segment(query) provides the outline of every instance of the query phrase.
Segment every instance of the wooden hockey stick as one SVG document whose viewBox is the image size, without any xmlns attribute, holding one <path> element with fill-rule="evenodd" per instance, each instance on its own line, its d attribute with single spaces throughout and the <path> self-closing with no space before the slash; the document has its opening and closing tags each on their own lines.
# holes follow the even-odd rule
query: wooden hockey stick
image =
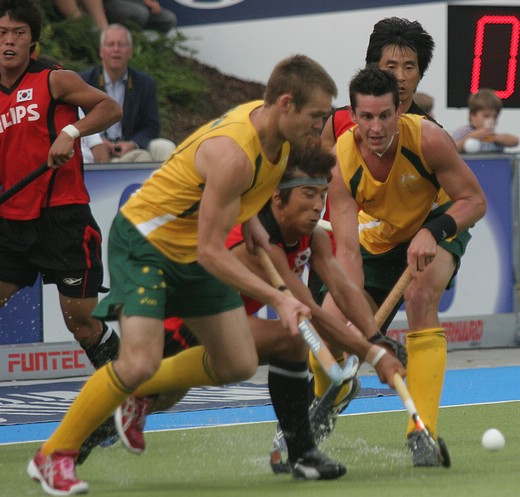
<svg viewBox="0 0 520 497">
<path fill-rule="evenodd" d="M 382 326 L 394 308 L 400 300 L 412 278 L 410 267 L 407 267 L 388 295 L 383 303 L 377 311 L 375 315 L 375 320 L 378 328 Z M 310 416 L 311 426 L 315 427 L 313 431 L 316 431 L 316 427 L 323 424 L 326 425 L 329 412 L 342 386 L 331 384 L 319 401 L 310 412 Z"/>
<path fill-rule="evenodd" d="M 378 327 L 382 326 L 394 308 L 400 300 L 412 279 L 412 275 L 410 266 L 407 267 L 402 274 L 375 314 L 375 320 Z"/>
<path fill-rule="evenodd" d="M 37 179 L 49 169 L 48 164 L 43 164 L 35 170 L 30 173 L 17 183 L 12 186 L 4 192 L 0 193 L 0 204 L 5 202 L 21 190 Z"/>
<path fill-rule="evenodd" d="M 418 413 L 413 400 L 408 390 L 402 377 L 396 372 L 393 378 L 395 388 L 399 395 L 404 405 L 415 424 L 416 431 L 419 432 L 425 444 L 431 446 L 435 452 L 438 460 L 443 466 L 450 467 L 451 461 L 446 447 L 442 444 L 435 441 L 431 434 L 422 421 Z M 389 294 L 375 315 L 377 325 L 380 326 L 385 322 L 389 314 L 398 303 L 412 279 L 411 269 L 409 265 L 394 286 Z"/>
<path fill-rule="evenodd" d="M 338 364 L 327 346 L 323 341 L 309 320 L 303 316 L 300 316 L 299 323 L 299 330 L 310 349 L 333 383 L 340 385 L 347 380 L 353 377 L 357 372 L 359 365 L 359 360 L 357 356 L 351 355 L 343 368 Z M 288 295 L 292 295 L 265 250 L 261 247 L 257 246 L 256 250 L 263 268 L 266 272 L 273 286 Z"/>
</svg>

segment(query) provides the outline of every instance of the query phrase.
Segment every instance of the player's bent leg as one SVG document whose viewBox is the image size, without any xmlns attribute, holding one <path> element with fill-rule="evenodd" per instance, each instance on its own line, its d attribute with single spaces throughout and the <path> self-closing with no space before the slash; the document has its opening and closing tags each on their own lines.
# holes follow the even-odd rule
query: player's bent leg
<svg viewBox="0 0 520 497">
<path fill-rule="evenodd" d="M 205 347 L 208 354 L 208 365 L 213 373 L 225 384 L 249 379 L 256 371 L 258 364 L 258 357 L 253 339 L 250 332 L 247 316 L 243 307 L 234 309 L 214 315 L 194 318 L 186 318 L 185 323 Z"/>
<path fill-rule="evenodd" d="M 151 368 L 157 368 L 155 356 L 162 357 L 163 328 L 161 320 L 134 317 L 122 320 L 125 340 L 121 342 L 121 354 L 116 363 L 110 363 L 96 371 L 85 385 L 56 430 L 28 466 L 28 473 L 40 481 L 44 489 L 48 488 L 54 492 L 60 492 L 61 480 L 65 481 L 65 493 L 51 493 L 51 495 L 71 495 L 78 492 L 77 487 L 82 493 L 87 487 L 81 481 L 76 488 L 74 468 L 79 449 L 88 436 L 131 394 L 137 384 L 150 373 Z M 53 474 L 44 474 L 38 479 L 39 467 L 52 468 Z M 155 327 L 159 332 L 153 333 Z M 63 453 L 68 456 L 62 458 Z M 56 455 L 57 460 L 52 458 Z"/>
<path fill-rule="evenodd" d="M 29 463 L 27 470 L 30 477 L 40 482 L 44 490 L 51 495 L 71 495 L 88 491 L 88 485 L 78 479 L 75 474 L 75 463 L 82 443 L 95 428 L 100 425 L 131 392 L 122 385 L 113 371 L 112 362 L 95 372 L 85 385 L 56 430 L 46 443 L 45 442 L 36 455 Z"/>
<path fill-rule="evenodd" d="M 305 361 L 308 354 L 308 346 L 300 334 L 292 336 L 279 320 L 269 320 L 258 318 L 254 316 L 248 316 L 248 321 L 253 338 L 260 363 L 265 364 L 274 359 L 278 359 L 297 362 Z"/>
<path fill-rule="evenodd" d="M 346 468 L 340 463 L 326 456 L 317 449 L 310 428 L 308 413 L 308 370 L 306 362 L 293 362 L 277 360 L 272 360 L 269 366 L 269 388 L 274 410 L 278 418 L 287 445 L 289 469 L 296 479 L 334 479 L 343 476 L 346 472 Z M 286 471 L 276 471 L 276 466 L 272 465 L 273 471 L 280 473 Z M 273 452 L 270 460 L 273 462 Z"/>
<path fill-rule="evenodd" d="M 446 355 L 447 349 L 445 332 L 443 328 L 430 328 L 408 333 L 407 340 L 408 363 L 407 370 L 407 385 L 424 422 L 435 440 L 437 437 L 437 421 L 446 365 Z M 414 429 L 414 423 L 410 422 L 407 428 L 408 444 L 412 454 L 414 466 L 436 466 L 440 463 L 434 450 L 428 447 L 422 447 Z"/>
<path fill-rule="evenodd" d="M 95 318 L 91 315 L 97 303 L 97 298 L 73 298 L 60 294 L 60 304 L 65 322 L 67 327 L 73 334 L 75 338 L 84 350 L 92 364 L 97 369 L 108 362 L 117 358 L 119 347 L 119 338 L 116 332 L 106 323 Z"/>
</svg>

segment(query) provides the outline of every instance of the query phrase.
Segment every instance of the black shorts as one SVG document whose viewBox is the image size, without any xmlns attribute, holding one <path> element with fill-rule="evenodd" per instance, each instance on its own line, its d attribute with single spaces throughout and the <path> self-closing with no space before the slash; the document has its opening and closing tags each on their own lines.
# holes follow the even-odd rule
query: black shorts
<svg viewBox="0 0 520 497">
<path fill-rule="evenodd" d="M 89 205 L 69 205 L 42 209 L 40 218 L 27 221 L 9 220 L 0 218 L 0 280 L 15 284 L 20 287 L 32 286 L 40 273 L 45 284 L 56 284 L 61 294 L 73 298 L 96 298 L 102 288 L 103 274 L 101 255 L 101 231 L 93 217 Z"/>
</svg>

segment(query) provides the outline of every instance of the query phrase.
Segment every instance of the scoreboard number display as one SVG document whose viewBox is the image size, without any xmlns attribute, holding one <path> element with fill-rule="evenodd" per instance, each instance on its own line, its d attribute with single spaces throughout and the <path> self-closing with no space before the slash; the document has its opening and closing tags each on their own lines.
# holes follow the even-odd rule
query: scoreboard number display
<svg viewBox="0 0 520 497">
<path fill-rule="evenodd" d="M 467 100 L 470 93 L 475 93 L 481 88 L 492 88 L 502 100 L 504 107 L 520 108 L 519 54 L 520 36 L 520 7 L 492 6 L 448 6 L 447 75 L 448 107 L 467 107 Z"/>
</svg>

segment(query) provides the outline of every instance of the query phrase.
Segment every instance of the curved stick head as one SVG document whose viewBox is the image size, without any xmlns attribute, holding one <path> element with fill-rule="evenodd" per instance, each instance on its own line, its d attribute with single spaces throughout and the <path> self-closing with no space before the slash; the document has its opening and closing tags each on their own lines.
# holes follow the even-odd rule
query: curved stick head
<svg viewBox="0 0 520 497">
<path fill-rule="evenodd" d="M 346 362 L 342 369 L 337 363 L 331 368 L 327 372 L 328 375 L 335 384 L 340 385 L 347 381 L 351 379 L 356 375 L 359 368 L 360 364 L 359 358 L 355 355 L 351 355 Z"/>
</svg>

